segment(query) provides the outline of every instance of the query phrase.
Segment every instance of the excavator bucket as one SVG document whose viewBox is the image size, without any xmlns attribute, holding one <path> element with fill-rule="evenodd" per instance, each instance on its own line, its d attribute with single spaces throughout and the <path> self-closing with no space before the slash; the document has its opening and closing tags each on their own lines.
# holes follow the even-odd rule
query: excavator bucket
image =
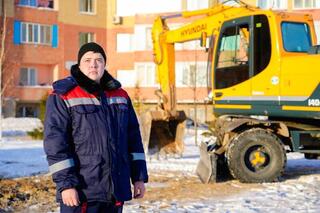
<svg viewBox="0 0 320 213">
<path fill-rule="evenodd" d="M 184 148 L 183 138 L 185 129 L 186 117 L 184 111 L 177 111 L 177 116 L 173 117 L 168 117 L 164 110 L 156 110 L 143 113 L 139 118 L 141 130 L 142 138 L 144 145 L 145 152 L 150 156 L 154 155 L 171 154 L 175 154 L 182 155 Z"/>
</svg>

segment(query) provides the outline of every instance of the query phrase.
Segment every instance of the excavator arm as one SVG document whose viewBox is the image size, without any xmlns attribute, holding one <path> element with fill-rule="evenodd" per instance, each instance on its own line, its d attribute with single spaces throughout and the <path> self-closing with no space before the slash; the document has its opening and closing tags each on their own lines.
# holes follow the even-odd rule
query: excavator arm
<svg viewBox="0 0 320 213">
<path fill-rule="evenodd" d="M 163 153 L 168 154 L 178 154 L 182 155 L 184 148 L 183 138 L 184 134 L 186 115 L 184 111 L 177 110 L 175 76 L 175 43 L 181 43 L 194 40 L 202 40 L 201 45 L 205 47 L 206 39 L 218 28 L 217 21 L 211 21 L 215 15 L 221 15 L 223 11 L 229 10 L 231 7 L 223 5 L 219 5 L 213 8 L 187 12 L 183 12 L 166 16 L 160 16 L 155 19 L 152 30 L 154 61 L 156 65 L 156 70 L 160 87 L 156 94 L 160 99 L 158 109 L 146 112 L 140 116 L 140 120 L 142 129 L 142 134 L 146 152 L 150 155 Z M 190 23 L 173 30 L 169 28 L 167 22 L 175 18 L 190 19 Z"/>
<path fill-rule="evenodd" d="M 175 75 L 175 51 L 174 47 L 175 43 L 181 43 L 196 40 L 200 40 L 201 46 L 205 46 L 207 37 L 212 35 L 217 27 L 217 23 L 212 21 L 211 20 L 213 16 L 221 13 L 233 7 L 222 5 L 215 6 L 217 7 L 207 9 L 192 11 L 188 11 L 166 16 L 161 16 L 157 17 L 153 24 L 152 33 L 154 60 L 156 65 L 156 69 L 158 76 L 158 80 L 160 84 L 163 102 L 163 109 L 173 116 L 174 116 L 176 109 Z M 200 15 L 200 18 L 175 30 L 170 30 L 167 24 L 167 20 L 175 18 L 182 18 L 186 19 L 195 17 Z"/>
</svg>

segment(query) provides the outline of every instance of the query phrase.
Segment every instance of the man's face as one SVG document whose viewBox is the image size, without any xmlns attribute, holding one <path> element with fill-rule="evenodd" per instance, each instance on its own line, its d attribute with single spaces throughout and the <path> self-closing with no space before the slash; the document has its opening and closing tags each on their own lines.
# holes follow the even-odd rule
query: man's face
<svg viewBox="0 0 320 213">
<path fill-rule="evenodd" d="M 87 77 L 96 82 L 99 83 L 101 78 L 103 75 L 105 66 L 105 62 L 103 57 L 100 53 L 96 53 L 92 51 L 88 51 L 90 52 L 86 52 L 81 58 L 79 67 L 80 69 Z"/>
</svg>

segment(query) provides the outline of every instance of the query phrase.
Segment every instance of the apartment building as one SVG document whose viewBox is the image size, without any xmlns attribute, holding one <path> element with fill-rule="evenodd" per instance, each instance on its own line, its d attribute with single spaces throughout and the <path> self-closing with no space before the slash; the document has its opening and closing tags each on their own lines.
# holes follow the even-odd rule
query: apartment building
<svg viewBox="0 0 320 213">
<path fill-rule="evenodd" d="M 107 70 L 120 81 L 135 103 L 142 103 L 145 108 L 155 106 L 158 100 L 155 91 L 159 88 L 152 52 L 151 29 L 154 18 L 158 15 L 173 14 L 181 11 L 202 9 L 224 1 L 218 0 L 103 0 L 4 0 L 7 17 L 6 57 L 4 65 L 3 77 L 5 86 L 3 116 L 39 116 L 39 103 L 51 88 L 52 82 L 69 75 L 71 65 L 76 63 L 78 50 L 81 45 L 87 42 L 94 41 L 99 43 L 107 50 Z M 176 77 L 178 108 L 186 110 L 188 116 L 193 117 L 197 109 L 197 119 L 202 121 L 210 119 L 212 109 L 206 102 L 208 96 L 206 63 L 207 59 L 207 53 L 199 47 L 198 40 L 175 45 L 176 53 Z M 318 34 L 319 41 L 320 0 L 246 0 L 247 3 L 267 9 L 296 11 L 313 14 Z M 169 21 L 169 26 L 174 29 L 184 24 L 186 20 L 178 18 Z M 197 102 L 197 108 L 193 103 Z"/>
<path fill-rule="evenodd" d="M 9 79 L 4 94 L 4 101 L 3 116 L 39 116 L 39 104 L 51 88 L 52 82 L 68 75 L 72 64 L 76 63 L 78 49 L 82 44 L 92 41 L 96 41 L 106 48 L 108 60 L 107 68 L 110 73 L 118 79 L 128 91 L 133 100 L 149 106 L 157 103 L 158 99 L 154 93 L 159 87 L 156 78 L 155 67 L 153 63 L 151 34 L 150 36 L 152 23 L 157 14 L 172 13 L 179 11 L 206 8 L 214 1 L 206 0 L 166 0 L 162 1 L 154 0 L 110 0 L 106 1 L 90 0 L 5 0 L 5 8 L 8 13 L 7 19 L 6 56 L 4 78 Z M 179 105 L 191 106 L 194 101 L 202 103 L 208 94 L 206 76 L 206 62 L 207 57 L 203 50 L 196 49 L 196 42 L 190 42 L 182 45 L 177 45 L 177 71 L 178 101 Z M 179 27 L 184 21 L 179 19 L 169 24 L 173 27 Z M 197 69 L 197 89 L 195 89 L 195 82 L 193 74 Z M 200 109 L 202 116 L 204 116 L 204 109 Z"/>
<path fill-rule="evenodd" d="M 63 1 L 61 0 L 4 0 L 4 6 L 7 16 L 6 20 L 7 26 L 6 34 L 5 57 L 3 69 L 3 100 L 4 104 L 3 109 L 3 116 L 31 117 L 35 117 L 39 115 L 39 104 L 46 96 L 51 89 L 51 86 L 54 81 L 69 75 L 69 70 L 72 64 L 76 63 L 77 51 L 82 44 L 92 41 L 96 41 L 106 47 L 106 1 L 74 0 Z"/>
<path fill-rule="evenodd" d="M 315 27 L 317 34 L 317 40 L 319 45 L 320 43 L 320 0 L 256 0 L 254 3 L 261 8 L 265 9 L 280 10 L 288 11 L 293 12 L 299 12 L 308 14 L 312 14 L 314 21 Z"/>
<path fill-rule="evenodd" d="M 57 11 L 55 10 L 53 1 L 48 0 L 46 1 L 23 0 L 19 1 L 15 0 L 4 0 L 2 9 L 2 14 L 6 13 L 6 16 L 2 15 L 2 20 L 5 16 L 6 22 L 5 57 L 2 68 L 2 76 L 3 100 L 4 104 L 3 111 L 3 116 L 37 116 L 40 101 L 47 93 L 50 88 L 55 75 L 57 75 L 59 61 L 62 59 L 58 45 L 58 18 Z M 5 26 L 1 26 L 1 32 Z"/>
<path fill-rule="evenodd" d="M 157 82 L 157 75 L 153 61 L 151 33 L 152 24 L 157 15 L 165 15 L 177 13 L 180 11 L 204 9 L 218 1 L 200 0 L 165 0 L 161 1 L 155 0 L 138 0 L 134 1 L 128 0 L 111 0 L 109 7 L 111 10 L 108 15 L 112 22 L 107 26 L 109 46 L 107 45 L 110 60 L 109 69 L 117 78 L 127 90 L 134 101 L 143 103 L 145 107 L 153 106 L 157 103 L 158 99 L 154 92 L 160 88 Z M 206 105 L 205 101 L 210 91 L 207 90 L 207 72 L 206 68 L 207 54 L 204 50 L 200 48 L 199 41 L 191 41 L 181 44 L 175 44 L 176 54 L 176 79 L 178 108 L 184 109 L 189 117 L 193 117 L 195 107 L 193 102 L 197 102 L 197 116 L 199 120 L 203 121 L 210 118 L 212 110 L 210 105 Z M 170 28 L 174 29 L 184 24 L 187 21 L 180 18 L 168 20 Z"/>
</svg>

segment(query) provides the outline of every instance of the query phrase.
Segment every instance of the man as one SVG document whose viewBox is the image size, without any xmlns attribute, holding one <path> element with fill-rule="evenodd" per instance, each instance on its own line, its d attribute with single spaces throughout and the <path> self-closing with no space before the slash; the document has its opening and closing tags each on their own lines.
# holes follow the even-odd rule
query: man
<svg viewBox="0 0 320 213">
<path fill-rule="evenodd" d="M 106 56 L 102 47 L 93 42 L 83 45 L 80 49 L 78 55 L 78 64 L 71 66 L 71 76 L 53 83 L 53 92 L 48 97 L 46 110 L 44 147 L 52 176 L 57 188 L 57 200 L 60 204 L 60 208 L 62 213 L 73 212 L 122 212 L 123 202 L 132 199 L 130 177 L 134 187 L 134 198 L 143 198 L 145 190 L 144 183 L 148 181 L 146 162 L 137 119 L 128 94 L 122 89 L 120 83 L 116 80 L 104 69 L 106 64 Z"/>
</svg>

